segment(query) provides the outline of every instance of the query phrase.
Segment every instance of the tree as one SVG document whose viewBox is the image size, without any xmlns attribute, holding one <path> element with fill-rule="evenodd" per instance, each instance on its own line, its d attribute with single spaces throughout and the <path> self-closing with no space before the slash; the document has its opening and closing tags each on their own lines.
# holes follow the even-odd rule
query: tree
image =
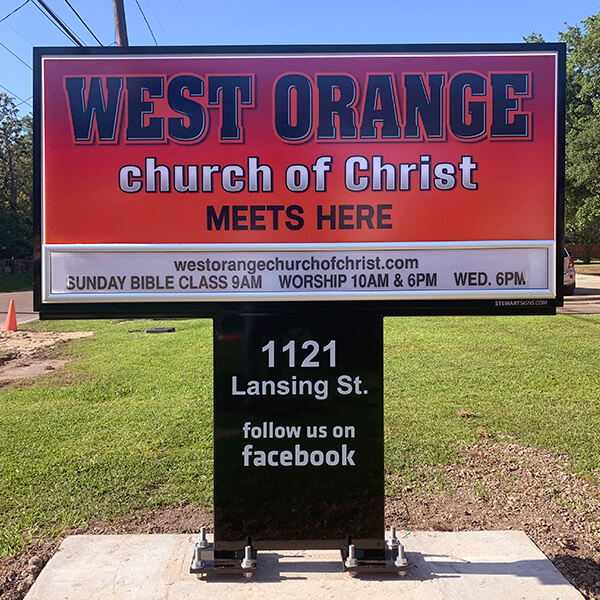
<svg viewBox="0 0 600 600">
<path fill-rule="evenodd" d="M 592 244 L 600 243 L 600 62 L 600 13 L 589 17 L 576 26 L 567 26 L 567 31 L 558 33 L 558 39 L 566 44 L 567 53 L 566 76 L 566 144 L 565 221 L 567 237 L 585 245 L 584 261 L 590 262 Z M 523 39 L 528 42 L 543 42 L 544 38 L 535 32 Z"/>
<path fill-rule="evenodd" d="M 0 258 L 12 258 L 31 257 L 33 240 L 32 213 L 33 175 L 32 170 L 32 124 L 31 117 L 20 118 L 13 99 L 0 92 Z"/>
<path fill-rule="evenodd" d="M 582 127 L 572 128 L 567 132 L 566 159 L 566 193 L 565 212 L 566 232 L 569 237 L 584 245 L 584 262 L 590 263 L 592 251 L 592 245 L 600 241 L 600 115 L 592 114 L 580 123 Z"/>
</svg>

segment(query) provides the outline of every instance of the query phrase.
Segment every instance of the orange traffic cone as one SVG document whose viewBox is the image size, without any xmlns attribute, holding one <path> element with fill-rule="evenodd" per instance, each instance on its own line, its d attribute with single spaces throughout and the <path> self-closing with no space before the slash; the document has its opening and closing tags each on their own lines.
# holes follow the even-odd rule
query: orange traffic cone
<svg viewBox="0 0 600 600">
<path fill-rule="evenodd" d="M 14 299 L 11 299 L 10 302 L 4 328 L 0 331 L 6 332 L 13 331 L 17 331 L 17 323 L 15 307 Z"/>
</svg>

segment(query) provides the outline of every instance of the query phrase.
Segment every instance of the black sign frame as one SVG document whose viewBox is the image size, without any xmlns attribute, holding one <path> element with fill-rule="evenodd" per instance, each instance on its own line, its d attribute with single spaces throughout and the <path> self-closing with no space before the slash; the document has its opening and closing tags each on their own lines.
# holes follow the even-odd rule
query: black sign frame
<svg viewBox="0 0 600 600">
<path fill-rule="evenodd" d="M 277 312 L 292 314 L 310 313 L 349 314 L 379 314 L 387 316 L 448 315 L 511 315 L 556 314 L 556 308 L 563 305 L 563 300 L 564 190 L 564 163 L 566 87 L 566 51 L 564 43 L 546 44 L 359 45 L 267 46 L 186 47 L 72 48 L 34 48 L 34 307 L 43 319 L 125 318 L 136 317 L 159 318 L 190 318 L 237 314 L 269 314 Z M 439 298 L 384 300 L 348 300 L 256 301 L 250 298 L 239 301 L 193 301 L 77 302 L 69 301 L 57 303 L 44 302 L 42 293 L 43 267 L 43 180 L 42 115 L 43 108 L 42 79 L 42 59 L 46 56 L 74 56 L 89 57 L 143 55 L 151 56 L 177 54 L 183 51 L 187 54 L 248 54 L 269 55 L 281 53 L 299 54 L 322 53 L 372 53 L 401 52 L 416 53 L 439 52 L 443 53 L 534 52 L 542 50 L 557 53 L 557 88 L 556 108 L 558 113 L 556 164 L 556 214 L 555 255 L 556 290 L 555 297 L 546 299 L 517 297 L 470 299 Z"/>
</svg>

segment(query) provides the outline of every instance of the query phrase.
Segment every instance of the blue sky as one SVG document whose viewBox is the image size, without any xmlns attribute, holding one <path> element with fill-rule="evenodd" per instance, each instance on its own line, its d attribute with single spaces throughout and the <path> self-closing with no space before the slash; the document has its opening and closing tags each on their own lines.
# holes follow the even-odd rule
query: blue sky
<svg viewBox="0 0 600 600">
<path fill-rule="evenodd" d="M 381 0 L 377 1 L 341 0 L 302 0 L 295 2 L 276 0 L 224 0 L 209 2 L 197 0 L 124 0 L 130 46 L 180 45 L 348 44 L 411 43 L 496 43 L 521 42 L 523 36 L 533 31 L 542 34 L 547 41 L 556 41 L 557 33 L 600 11 L 600 0 L 504 0 L 500 2 L 488 0 Z M 0 0 L 0 20 L 26 2 L 24 6 L 0 23 L 0 90 L 11 94 L 24 112 L 31 111 L 32 81 L 32 47 L 37 46 L 75 46 L 39 9 L 35 0 Z M 99 45 L 68 5 L 76 10 L 103 45 L 115 45 L 113 0 L 43 0 L 69 26 L 86 46 Z"/>
</svg>

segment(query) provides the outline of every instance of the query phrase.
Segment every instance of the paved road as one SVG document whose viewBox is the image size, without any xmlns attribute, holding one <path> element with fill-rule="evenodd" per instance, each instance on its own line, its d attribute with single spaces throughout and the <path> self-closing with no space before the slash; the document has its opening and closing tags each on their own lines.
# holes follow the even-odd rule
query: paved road
<svg viewBox="0 0 600 600">
<path fill-rule="evenodd" d="M 564 307 L 557 309 L 559 314 L 600 314 L 600 276 L 577 274 L 577 287 L 574 296 L 565 298 Z M 0 329 L 4 326 L 9 303 L 12 297 L 15 301 L 18 324 L 37 319 L 39 314 L 33 311 L 33 291 L 23 291 L 10 293 L 0 294 Z"/>
<path fill-rule="evenodd" d="M 33 292 L 31 290 L 27 291 L 15 292 L 0 294 L 0 329 L 4 327 L 5 321 L 11 298 L 15 300 L 15 307 L 17 315 L 17 324 L 24 323 L 38 318 L 38 313 L 33 311 Z"/>
<path fill-rule="evenodd" d="M 556 310 L 560 314 L 600 314 L 600 276 L 577 274 L 575 295 L 569 297 L 565 297 L 564 306 Z"/>
</svg>

